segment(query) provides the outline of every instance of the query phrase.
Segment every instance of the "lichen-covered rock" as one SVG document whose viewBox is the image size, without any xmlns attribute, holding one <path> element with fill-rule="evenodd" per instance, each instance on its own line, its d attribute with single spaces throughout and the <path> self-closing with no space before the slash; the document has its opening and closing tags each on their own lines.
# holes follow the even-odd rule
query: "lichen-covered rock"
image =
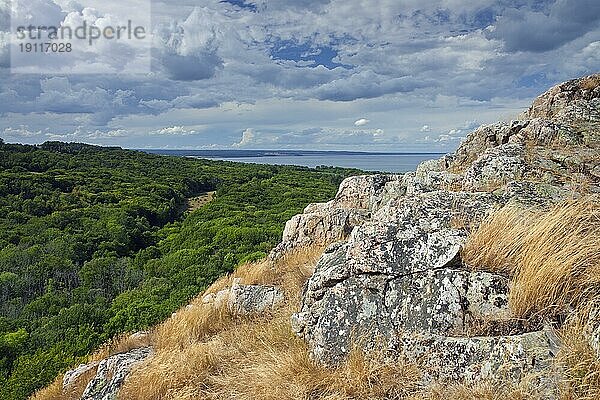
<svg viewBox="0 0 600 400">
<path fill-rule="evenodd" d="M 510 140 L 524 140 L 539 145 L 547 146 L 556 143 L 560 143 L 563 145 L 574 145 L 581 144 L 583 139 L 581 134 L 571 126 L 558 124 L 552 121 L 539 118 L 535 118 L 526 122 L 526 125 Z"/>
<path fill-rule="evenodd" d="M 542 118 L 556 122 L 564 126 L 569 126 L 574 128 L 584 144 L 597 146 L 600 142 L 600 131 L 598 127 L 600 123 L 600 73 L 565 82 L 555 86 L 537 98 L 523 116 L 527 118 Z"/>
<path fill-rule="evenodd" d="M 415 226 L 431 231 L 445 227 L 457 226 L 462 228 L 469 226 L 470 222 L 480 220 L 504 203 L 504 199 L 492 193 L 476 192 L 477 193 L 465 192 L 434 191 L 411 196 L 392 198 L 373 215 L 372 220 L 381 223 L 392 223 L 406 227 Z"/>
<path fill-rule="evenodd" d="M 487 150 L 496 147 L 509 143 L 511 137 L 518 134 L 529 122 L 517 120 L 509 122 L 501 122 L 489 125 L 484 125 L 469 134 L 465 140 L 454 153 L 447 155 L 447 160 L 451 168 L 455 170 L 463 170 L 471 165 L 471 163 Z"/>
<path fill-rule="evenodd" d="M 346 238 L 350 233 L 353 227 L 359 225 L 369 219 L 370 214 L 365 210 L 338 208 L 333 201 L 325 204 L 313 204 L 308 206 L 303 214 L 296 215 L 287 222 L 284 229 L 282 241 L 271 253 L 270 259 L 275 259 L 279 258 L 289 251 L 299 247 L 322 246 Z"/>
<path fill-rule="evenodd" d="M 411 174 L 405 174 L 403 182 L 406 187 L 406 194 L 409 195 L 435 191 L 446 190 L 455 186 L 462 181 L 463 177 L 462 174 L 457 174 L 444 171 L 434 171 L 430 170 L 419 173 Z"/>
<path fill-rule="evenodd" d="M 214 293 L 210 293 L 205 295 L 202 299 L 202 304 L 209 304 L 216 308 L 219 308 L 224 305 L 228 303 L 231 288 L 226 288 Z M 185 307 L 192 306 L 189 305 Z"/>
<path fill-rule="evenodd" d="M 81 364 L 77 367 L 73 369 L 66 372 L 63 377 L 63 390 L 65 390 L 74 383 L 82 376 L 93 370 L 95 370 L 99 363 L 98 361 L 94 361 L 86 364 Z"/>
<path fill-rule="evenodd" d="M 283 293 L 279 288 L 274 286 L 258 285 L 242 285 L 238 278 L 232 286 L 229 292 L 228 303 L 228 307 L 231 313 L 239 315 L 244 315 L 259 314 L 271 311 L 285 299 Z"/>
<path fill-rule="evenodd" d="M 400 175 L 389 175 L 375 174 L 377 175 L 356 176 L 347 178 L 341 183 L 334 201 L 336 207 L 347 209 L 362 209 L 366 210 L 370 209 L 374 200 L 382 191 L 387 183 L 399 179 Z"/>
<path fill-rule="evenodd" d="M 463 189 L 474 191 L 489 189 L 494 187 L 503 185 L 510 181 L 518 180 L 522 178 L 527 170 L 527 164 L 525 161 L 525 154 L 524 145 L 520 143 L 509 143 L 486 150 L 469 168 L 465 174 L 463 182 Z"/>
<path fill-rule="evenodd" d="M 227 307 L 230 313 L 237 315 L 245 315 L 264 314 L 273 311 L 284 299 L 284 295 L 280 288 L 276 286 L 264 285 L 244 285 L 239 277 L 233 280 L 231 287 L 227 287 L 215 293 L 206 294 L 202 299 L 202 303 L 216 308 Z"/>
<path fill-rule="evenodd" d="M 393 347 L 397 331 L 432 332 L 442 334 L 463 334 L 468 330 L 470 321 L 477 319 L 507 319 L 510 315 L 507 308 L 507 278 L 492 274 L 461 269 L 459 253 L 466 236 L 465 230 L 451 228 L 452 209 L 456 207 L 458 213 L 474 207 L 480 214 L 494 206 L 495 196 L 484 194 L 433 192 L 407 199 L 400 205 L 389 204 L 377 211 L 388 218 L 366 223 L 354 230 L 347 243 L 337 243 L 325 251 L 304 291 L 302 309 L 291 319 L 294 330 L 306 339 L 314 356 L 321 361 L 334 364 L 343 359 L 349 352 L 352 340 L 364 341 L 366 347 L 374 345 L 373 340 L 380 340 Z M 386 212 L 385 207 L 392 207 L 397 213 Z M 461 199 L 457 206 L 452 200 Z"/>
<path fill-rule="evenodd" d="M 86 387 L 81 399 L 84 400 L 115 400 L 119 390 L 132 368 L 152 354 L 152 349 L 149 347 L 144 347 L 131 350 L 125 353 L 116 354 L 105 359 L 99 362 L 96 374 Z"/>
<path fill-rule="evenodd" d="M 387 182 L 382 190 L 378 195 L 373 197 L 373 201 L 371 207 L 371 212 L 374 213 L 386 204 L 391 200 L 406 195 L 407 188 L 406 185 L 406 173 L 401 179 L 397 179 Z"/>
<path fill-rule="evenodd" d="M 600 74 L 595 74 L 562 83 L 553 87 L 535 99 L 531 106 L 523 115 L 528 118 L 543 118 L 553 120 L 557 120 L 563 123 L 575 124 L 584 121 L 596 122 L 600 121 L 599 108 L 597 99 L 600 99 Z"/>
<path fill-rule="evenodd" d="M 544 205 L 559 202 L 567 199 L 573 197 L 574 193 L 561 187 L 541 182 L 513 181 L 507 184 L 501 191 L 501 195 L 506 203 L 517 203 L 525 206 Z"/>
<path fill-rule="evenodd" d="M 400 351 L 404 357 L 422 367 L 423 377 L 424 382 L 440 381 L 444 382 L 459 381 L 474 383 L 484 380 L 491 380 L 518 381 L 527 374 L 536 373 L 550 369 L 552 359 L 556 355 L 554 343 L 545 330 L 510 336 L 480 337 L 449 337 L 440 335 L 424 334 L 404 335 L 400 337 Z"/>
<path fill-rule="evenodd" d="M 415 226 L 406 228 L 393 224 L 379 224 L 369 223 L 355 230 L 350 239 L 348 249 L 348 263 L 353 273 L 370 274 L 387 274 L 395 276 L 401 276 L 431 269 L 441 268 L 451 263 L 458 256 L 460 249 L 466 238 L 466 234 L 463 230 L 447 229 L 441 229 L 432 231 Z"/>
<path fill-rule="evenodd" d="M 453 154 L 421 163 L 414 172 L 388 178 L 378 175 L 372 178 L 358 177 L 345 181 L 333 202 L 308 207 L 302 217 L 291 225 L 285 240 L 308 243 L 313 231 L 330 241 L 342 240 L 326 249 L 303 291 L 301 310 L 292 317 L 292 329 L 307 341 L 312 355 L 320 362 L 334 365 L 345 359 L 355 344 L 367 350 L 379 345 L 421 366 L 424 383 L 487 380 L 519 380 L 529 373 L 536 373 L 540 393 L 546 398 L 556 398 L 554 375 L 551 362 L 562 344 L 549 329 L 539 330 L 538 322 L 526 324 L 512 318 L 507 299 L 511 288 L 507 277 L 492 273 L 472 270 L 461 262 L 460 250 L 469 229 L 499 207 L 511 203 L 529 206 L 544 206 L 576 196 L 578 192 L 600 192 L 600 172 L 597 153 L 600 140 L 600 74 L 557 85 L 537 99 L 529 110 L 516 120 L 483 126 L 472 132 Z M 591 345 L 600 354 L 600 313 L 591 314 L 585 330 Z M 336 215 L 337 210 L 361 210 L 363 216 L 350 223 Z M 322 225 L 327 226 L 343 226 L 343 234 L 324 235 Z M 475 333 L 490 336 L 471 337 Z"/>
<path fill-rule="evenodd" d="M 390 318 L 396 331 L 437 333 L 445 335 L 465 335 L 474 320 L 505 320 L 511 316 L 508 306 L 508 280 L 501 276 L 483 272 L 474 272 L 452 268 L 441 268 L 390 280 L 384 299 L 386 308 L 390 311 Z"/>
<path fill-rule="evenodd" d="M 401 177 L 400 175 L 369 175 L 349 177 L 342 182 L 335 198 L 327 203 L 310 204 L 305 208 L 304 212 L 291 218 L 285 225 L 282 240 L 271 252 L 269 256 L 270 260 L 277 260 L 292 250 L 300 247 L 323 246 L 346 238 L 355 226 L 359 225 L 370 219 L 370 211 L 376 204 L 381 204 L 381 197 L 387 184 L 398 181 Z"/>
<path fill-rule="evenodd" d="M 422 162 L 416 167 L 415 174 L 417 176 L 421 176 L 425 175 L 430 172 L 441 172 L 446 171 L 449 165 L 448 161 L 445 156 L 438 159 L 426 160 Z"/>
</svg>

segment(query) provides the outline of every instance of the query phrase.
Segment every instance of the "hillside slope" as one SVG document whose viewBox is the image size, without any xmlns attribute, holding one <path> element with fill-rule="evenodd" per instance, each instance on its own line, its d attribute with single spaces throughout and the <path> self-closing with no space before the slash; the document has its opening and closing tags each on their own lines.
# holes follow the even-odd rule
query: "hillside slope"
<svg viewBox="0 0 600 400">
<path fill-rule="evenodd" d="M 600 391 L 600 198 L 600 74 L 560 84 L 538 98 L 520 120 L 484 126 L 472 132 L 455 153 L 420 165 L 415 172 L 399 175 L 378 175 L 347 178 L 331 202 L 311 205 L 286 224 L 282 241 L 264 261 L 240 266 L 233 274 L 216 282 L 203 294 L 153 330 L 128 337 L 97 355 L 96 360 L 75 369 L 34 397 L 38 399 L 365 399 L 596 399 Z"/>
<path fill-rule="evenodd" d="M 327 199 L 334 195 L 343 178 L 356 171 L 333 168 L 310 169 L 295 167 L 254 165 L 153 155 L 140 152 L 70 143 L 50 142 L 36 146 L 5 144 L 0 141 L 0 400 L 22 400 L 54 380 L 57 375 L 83 360 L 103 343 L 118 334 L 147 328 L 160 322 L 241 262 L 263 258 L 279 240 L 284 222 L 311 202 Z M 186 210 L 188 199 L 213 189 L 218 192 L 200 211 Z"/>
</svg>

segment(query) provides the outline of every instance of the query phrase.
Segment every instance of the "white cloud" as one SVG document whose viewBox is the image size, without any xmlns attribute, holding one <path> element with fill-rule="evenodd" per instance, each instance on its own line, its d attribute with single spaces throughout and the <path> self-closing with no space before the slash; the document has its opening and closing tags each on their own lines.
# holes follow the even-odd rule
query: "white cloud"
<svg viewBox="0 0 600 400">
<path fill-rule="evenodd" d="M 358 127 L 367 125 L 370 121 L 370 120 L 363 118 L 361 118 L 354 122 L 354 125 Z"/>
<path fill-rule="evenodd" d="M 107 139 L 118 138 L 123 138 L 127 136 L 128 132 L 127 130 L 121 129 L 118 129 L 114 130 L 110 130 L 105 132 L 103 131 L 97 130 L 93 132 L 87 134 L 88 139 L 102 139 L 109 138 Z"/>
<path fill-rule="evenodd" d="M 193 135 L 197 133 L 197 130 L 187 128 L 183 126 L 173 126 L 169 127 L 166 127 L 150 132 L 150 134 L 155 135 L 171 135 L 180 136 Z"/>
<path fill-rule="evenodd" d="M 35 131 L 31 131 L 27 125 L 22 125 L 16 128 L 8 127 L 3 130 L 3 134 L 9 137 L 16 138 L 27 138 L 34 137 L 38 136 L 42 134 L 42 130 Z"/>
<path fill-rule="evenodd" d="M 420 132 L 430 132 L 431 130 L 430 126 L 428 125 L 423 125 L 420 130 Z"/>
<path fill-rule="evenodd" d="M 254 132 L 252 128 L 247 128 L 242 132 L 242 136 L 241 140 L 237 143 L 234 143 L 233 147 L 245 147 L 252 144 L 255 138 L 255 136 Z"/>
</svg>

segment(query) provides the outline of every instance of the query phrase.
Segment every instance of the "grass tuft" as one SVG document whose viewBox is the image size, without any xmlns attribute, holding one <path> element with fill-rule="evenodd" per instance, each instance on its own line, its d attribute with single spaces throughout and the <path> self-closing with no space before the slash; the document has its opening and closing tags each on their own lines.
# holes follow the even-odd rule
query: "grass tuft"
<svg viewBox="0 0 600 400">
<path fill-rule="evenodd" d="M 585 198 L 578 200 L 572 200 L 555 206 L 549 210 L 539 209 L 524 209 L 513 206 L 507 206 L 492 215 L 472 232 L 463 251 L 463 260 L 473 268 L 508 274 L 512 277 L 510 304 L 517 317 L 530 317 L 536 315 L 554 316 L 565 312 L 592 299 L 600 289 L 600 202 L 595 198 Z"/>
<path fill-rule="evenodd" d="M 589 314 L 590 306 L 594 303 L 590 303 L 569 319 L 561 331 L 562 348 L 557 357 L 557 361 L 564 371 L 564 377 L 563 400 L 569 400 L 573 399 L 584 400 L 597 400 L 600 396 L 600 360 L 594 350 L 590 345 L 585 333 L 588 328 Z M 596 302 L 595 307 L 599 306 Z"/>
</svg>

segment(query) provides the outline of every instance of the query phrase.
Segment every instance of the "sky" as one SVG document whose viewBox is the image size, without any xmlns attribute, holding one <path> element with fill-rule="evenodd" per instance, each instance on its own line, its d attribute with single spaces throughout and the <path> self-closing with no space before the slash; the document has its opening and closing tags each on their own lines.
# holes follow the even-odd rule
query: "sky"
<svg viewBox="0 0 600 400">
<path fill-rule="evenodd" d="M 0 135 L 6 142 L 37 143 L 54 140 L 136 148 L 173 149 L 284 149 L 441 152 L 454 150 L 467 133 L 481 124 L 516 118 L 535 98 L 556 83 L 600 71 L 600 0 L 438 0 L 219 0 L 137 1 L 134 8 L 125 0 L 86 1 L 68 0 L 0 0 Z M 146 54 L 133 44 L 104 44 L 73 54 L 73 59 L 50 73 L 11 73 L 11 44 L 15 34 L 10 13 L 57 26 L 85 20 L 91 25 L 104 26 L 111 21 L 133 19 L 146 13 L 152 17 L 147 30 L 152 52 Z M 143 57 L 150 57 L 149 71 L 135 67 L 145 65 Z"/>
</svg>

